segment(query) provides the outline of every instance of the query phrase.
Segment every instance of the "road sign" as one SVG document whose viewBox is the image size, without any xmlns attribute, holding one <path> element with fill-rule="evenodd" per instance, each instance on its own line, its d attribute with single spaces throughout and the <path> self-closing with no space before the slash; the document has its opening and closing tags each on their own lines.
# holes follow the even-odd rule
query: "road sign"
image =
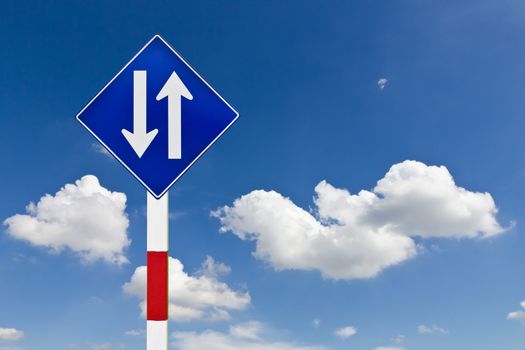
<svg viewBox="0 0 525 350">
<path fill-rule="evenodd" d="M 181 56 L 158 35 L 150 40 L 122 69 L 78 114 L 77 118 L 147 189 L 157 199 L 163 196 L 166 192 L 211 145 L 229 128 L 239 115 Z"/>
<path fill-rule="evenodd" d="M 166 350 L 168 346 L 168 198 L 166 193 L 173 184 L 233 123 L 238 117 L 238 113 L 171 48 L 158 34 L 151 39 L 93 99 L 78 113 L 77 118 L 148 190 L 147 199 L 147 350 Z"/>
</svg>

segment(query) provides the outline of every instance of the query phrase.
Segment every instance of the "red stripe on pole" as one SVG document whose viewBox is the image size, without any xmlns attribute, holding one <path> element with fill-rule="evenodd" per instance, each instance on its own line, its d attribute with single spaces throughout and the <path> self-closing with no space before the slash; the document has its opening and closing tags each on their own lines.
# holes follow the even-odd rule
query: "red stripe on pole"
<svg viewBox="0 0 525 350">
<path fill-rule="evenodd" d="M 147 251 L 147 320 L 161 321 L 168 319 L 168 252 L 153 252 Z"/>
</svg>

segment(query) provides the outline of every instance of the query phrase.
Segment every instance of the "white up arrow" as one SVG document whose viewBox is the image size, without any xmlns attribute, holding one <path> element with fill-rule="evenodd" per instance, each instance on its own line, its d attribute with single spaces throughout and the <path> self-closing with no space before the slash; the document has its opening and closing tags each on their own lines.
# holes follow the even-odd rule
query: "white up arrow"
<svg viewBox="0 0 525 350">
<path fill-rule="evenodd" d="M 184 97 L 189 100 L 193 99 L 192 95 L 181 80 L 177 74 L 173 72 L 156 97 L 157 101 L 158 101 L 168 96 L 168 159 L 181 159 L 182 155 L 181 144 L 181 98 Z"/>
<path fill-rule="evenodd" d="M 140 159 L 158 133 L 158 129 L 151 130 L 150 132 L 146 132 L 146 113 L 147 108 L 146 99 L 147 98 L 146 71 L 134 71 L 134 80 L 133 91 L 134 95 L 133 110 L 133 133 L 125 129 L 122 129 L 122 133 L 136 153 Z"/>
</svg>

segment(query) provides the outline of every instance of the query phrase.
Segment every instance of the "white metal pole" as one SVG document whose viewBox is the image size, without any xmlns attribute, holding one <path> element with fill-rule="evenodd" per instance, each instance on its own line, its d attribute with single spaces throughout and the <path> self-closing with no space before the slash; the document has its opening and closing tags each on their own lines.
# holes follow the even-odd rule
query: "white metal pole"
<svg viewBox="0 0 525 350">
<path fill-rule="evenodd" d="M 157 199 L 148 192 L 147 195 L 147 302 L 147 350 L 166 350 L 168 347 L 168 192 L 165 193 L 163 197 Z"/>
</svg>

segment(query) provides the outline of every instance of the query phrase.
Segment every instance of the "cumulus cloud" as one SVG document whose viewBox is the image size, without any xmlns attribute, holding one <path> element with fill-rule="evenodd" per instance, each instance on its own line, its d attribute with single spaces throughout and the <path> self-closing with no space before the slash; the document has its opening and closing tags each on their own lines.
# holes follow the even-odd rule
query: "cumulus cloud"
<svg viewBox="0 0 525 350">
<path fill-rule="evenodd" d="M 347 339 L 357 334 L 357 331 L 355 327 L 351 326 L 348 326 L 340 328 L 334 331 L 335 335 L 342 339 Z"/>
<path fill-rule="evenodd" d="M 377 84 L 380 90 L 383 90 L 386 86 L 388 82 L 389 81 L 385 78 L 380 78 L 377 82 Z"/>
<path fill-rule="evenodd" d="M 418 251 L 414 238 L 483 238 L 495 236 L 505 231 L 496 220 L 497 209 L 490 193 L 472 192 L 456 185 L 447 168 L 443 166 L 429 166 L 416 161 L 406 161 L 392 166 L 388 172 L 371 191 L 363 190 L 354 195 L 345 189 L 337 188 L 322 180 L 315 188 L 315 208 L 309 212 L 297 206 L 288 198 L 274 191 L 255 190 L 235 200 L 232 206 L 225 206 L 211 213 L 221 221 L 221 232 L 231 232 L 241 239 L 256 241 L 255 257 L 267 262 L 277 270 L 293 269 L 306 270 L 319 270 L 325 278 L 340 279 L 371 278 L 386 268 L 400 263 L 416 256 Z"/>
<path fill-rule="evenodd" d="M 18 330 L 14 328 L 0 328 L 0 340 L 11 341 L 16 341 L 22 339 L 24 336 L 24 332 L 20 330 Z"/>
<path fill-rule="evenodd" d="M 429 326 L 423 325 L 421 325 L 417 327 L 417 332 L 420 334 L 447 334 L 450 333 L 446 330 L 440 327 L 435 325 Z"/>
<path fill-rule="evenodd" d="M 169 319 L 178 322 L 186 322 L 199 319 L 216 320 L 225 320 L 230 318 L 228 310 L 241 310 L 250 305 L 251 299 L 248 292 L 232 290 L 227 284 L 219 280 L 219 276 L 230 271 L 229 267 L 220 263 L 216 263 L 210 256 L 205 260 L 197 273 L 191 276 L 184 272 L 184 266 L 179 260 L 169 257 Z M 129 282 L 123 285 L 123 292 L 144 299 L 140 304 L 143 318 L 146 314 L 146 304 L 144 300 L 146 293 L 147 270 L 146 266 L 141 266 L 136 269 Z"/>
<path fill-rule="evenodd" d="M 86 263 L 91 263 L 99 259 L 110 263 L 119 264 L 128 263 L 123 251 L 131 244 L 126 233 L 129 223 L 125 210 L 126 206 L 126 194 L 118 192 L 112 192 L 100 185 L 96 176 L 86 175 L 72 184 L 67 184 L 53 196 L 48 194 L 40 198 L 37 204 L 29 203 L 26 207 L 26 214 L 18 214 L 10 217 L 4 221 L 9 235 L 14 238 L 28 242 L 33 245 L 48 248 L 51 253 L 59 253 L 67 248 L 79 256 Z"/>
<path fill-rule="evenodd" d="M 509 320 L 514 320 L 521 321 L 525 322 L 525 301 L 522 301 L 520 304 L 522 310 L 519 310 L 508 313 L 507 318 Z"/>
<path fill-rule="evenodd" d="M 230 331 L 225 333 L 208 330 L 201 332 L 177 332 L 173 333 L 173 347 L 178 350 L 229 350 L 233 349 L 240 350 L 324 350 L 324 347 L 310 346 L 302 346 L 287 342 L 273 342 L 264 339 L 262 332 L 264 328 L 261 323 L 252 321 L 247 323 L 230 327 Z"/>
</svg>

